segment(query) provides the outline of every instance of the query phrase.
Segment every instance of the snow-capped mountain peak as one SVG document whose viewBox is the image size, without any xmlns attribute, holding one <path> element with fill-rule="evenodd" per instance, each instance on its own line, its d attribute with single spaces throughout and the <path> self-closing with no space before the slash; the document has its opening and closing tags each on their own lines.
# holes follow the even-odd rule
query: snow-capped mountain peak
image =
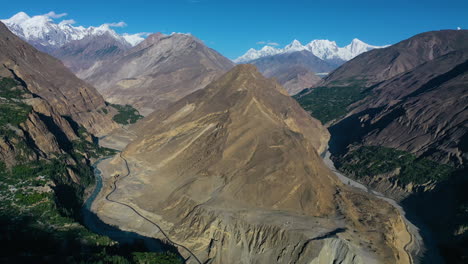
<svg viewBox="0 0 468 264">
<path fill-rule="evenodd" d="M 6 19 L 11 23 L 13 23 L 18 24 L 23 22 L 31 18 L 31 17 L 24 12 L 20 12 L 16 14 L 9 19 Z"/>
<path fill-rule="evenodd" d="M 288 52 L 301 51 L 306 49 L 306 47 L 301 44 L 301 42 L 295 39 L 282 50 L 287 53 Z"/>
<path fill-rule="evenodd" d="M 37 47 L 54 48 L 60 47 L 69 42 L 75 40 L 79 40 L 89 36 L 98 36 L 106 34 L 110 35 L 123 44 L 134 46 L 144 40 L 142 33 L 132 34 L 125 34 L 121 35 L 115 32 L 111 27 L 114 26 L 123 26 L 126 24 L 122 22 L 111 24 L 104 24 L 97 27 L 72 26 L 76 22 L 73 20 L 63 20 L 57 23 L 54 20 L 54 18 L 59 18 L 64 16 L 65 14 L 56 15 L 53 11 L 43 15 L 30 16 L 24 12 L 19 12 L 10 18 L 1 20 L 13 33 L 35 46 Z"/>
<path fill-rule="evenodd" d="M 344 47 L 339 47 L 335 41 L 326 40 L 322 39 L 314 40 L 304 46 L 298 40 L 294 40 L 282 49 L 274 48 L 270 46 L 266 46 L 259 50 L 249 49 L 247 53 L 233 61 L 237 63 L 245 63 L 262 57 L 304 50 L 308 51 L 323 60 L 336 61 L 347 61 L 363 53 L 376 48 L 382 48 L 388 46 L 375 46 L 367 44 L 355 37 L 350 44 Z M 271 52 L 264 52 L 267 50 Z"/>
<path fill-rule="evenodd" d="M 254 60 L 258 58 L 263 57 L 270 56 L 278 54 L 282 52 L 282 49 L 278 49 L 268 45 L 261 48 L 263 49 L 257 50 L 252 48 L 247 51 L 244 55 L 233 61 L 236 63 L 242 63 Z"/>
<path fill-rule="evenodd" d="M 368 51 L 373 49 L 386 47 L 388 46 L 381 46 L 383 47 L 370 45 L 356 38 L 354 38 L 350 44 L 345 47 L 352 55 L 356 54 L 360 54 Z"/>
</svg>

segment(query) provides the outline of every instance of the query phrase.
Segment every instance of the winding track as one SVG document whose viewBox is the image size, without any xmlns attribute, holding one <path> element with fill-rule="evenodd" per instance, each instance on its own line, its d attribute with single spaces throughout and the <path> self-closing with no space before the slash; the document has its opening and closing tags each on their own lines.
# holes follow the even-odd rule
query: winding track
<svg viewBox="0 0 468 264">
<path fill-rule="evenodd" d="M 120 151 L 119 156 L 124 162 L 127 169 L 127 174 L 125 175 L 118 176 L 113 182 L 113 187 L 111 191 L 105 197 L 106 200 L 110 202 L 118 204 L 126 207 L 130 209 L 134 212 L 139 216 L 159 229 L 159 230 L 170 244 L 176 246 L 185 250 L 200 264 L 202 264 L 202 263 L 196 256 L 193 252 L 186 247 L 171 240 L 167 234 L 163 230 L 160 226 L 137 211 L 136 209 L 129 205 L 115 200 L 113 200 L 109 197 L 117 190 L 117 183 L 119 180 L 129 176 L 130 175 L 130 171 L 127 160 L 123 157 L 121 152 Z M 190 257 L 186 259 L 185 260 L 185 261 L 189 259 Z"/>
</svg>

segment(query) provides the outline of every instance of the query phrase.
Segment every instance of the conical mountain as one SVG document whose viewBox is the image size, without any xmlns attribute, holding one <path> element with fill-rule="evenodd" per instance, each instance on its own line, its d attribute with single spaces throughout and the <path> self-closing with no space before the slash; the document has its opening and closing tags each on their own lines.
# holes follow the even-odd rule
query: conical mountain
<svg viewBox="0 0 468 264">
<path fill-rule="evenodd" d="M 132 129 L 139 137 L 127 146 L 122 155 L 130 169 L 130 176 L 119 180 L 118 188 L 113 194 L 113 199 L 130 204 L 144 215 L 155 220 L 172 240 L 188 248 L 204 263 L 327 263 L 352 260 L 356 263 L 408 263 L 408 257 L 402 247 L 410 239 L 404 228 L 404 224 L 393 207 L 367 195 L 349 190 L 324 164 L 319 154 L 325 150 L 329 136 L 327 130 L 316 120 L 310 117 L 287 93 L 278 83 L 262 76 L 253 65 L 239 65 L 203 89 L 192 93 L 163 110 L 155 112 Z M 102 200 L 96 211 L 110 223 L 129 229 L 144 233 L 149 231 L 132 220 L 131 215 Z M 118 156 L 110 165 L 118 166 L 120 160 Z M 196 263 L 192 256 L 188 263 Z"/>
<path fill-rule="evenodd" d="M 87 71 L 79 74 L 80 77 L 95 85 L 108 101 L 121 104 L 131 104 L 140 110 L 143 114 L 147 114 L 158 108 L 164 107 L 196 90 L 203 88 L 212 81 L 228 70 L 233 66 L 232 62 L 215 51 L 207 47 L 199 40 L 188 34 L 174 34 L 170 35 L 154 34 L 119 58 L 105 61 L 99 63 Z"/>
</svg>

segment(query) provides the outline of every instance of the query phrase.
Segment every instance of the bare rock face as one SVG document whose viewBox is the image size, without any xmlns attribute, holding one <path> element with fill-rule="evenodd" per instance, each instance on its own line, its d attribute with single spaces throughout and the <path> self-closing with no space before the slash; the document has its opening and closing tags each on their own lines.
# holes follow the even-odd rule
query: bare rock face
<svg viewBox="0 0 468 264">
<path fill-rule="evenodd" d="M 315 73 L 320 73 L 329 72 L 335 69 L 336 67 L 317 57 L 310 52 L 306 51 L 298 51 L 297 52 L 287 53 L 265 57 L 249 62 L 249 63 L 254 64 L 267 78 L 276 78 L 281 85 L 287 90 L 290 95 L 293 95 L 298 93 L 304 89 L 309 88 L 314 86 L 322 80 L 319 76 L 315 75 Z"/>
<path fill-rule="evenodd" d="M 389 79 L 397 75 L 412 69 L 417 66 L 453 51 L 466 48 L 468 41 L 468 30 L 443 30 L 423 33 L 417 35 L 413 37 L 386 48 L 379 49 L 375 49 L 360 55 L 340 67 L 325 78 L 325 85 L 344 85 L 349 82 L 360 80 L 365 81 L 368 86 L 370 86 Z"/>
<path fill-rule="evenodd" d="M 190 35 L 184 34 L 173 34 L 168 36 L 160 34 L 153 34 L 137 46 L 126 52 L 124 56 L 99 62 L 86 71 L 80 72 L 78 76 L 96 86 L 109 102 L 123 104 L 130 104 L 134 106 L 144 114 L 150 113 L 155 109 L 162 108 L 196 90 L 203 88 L 212 81 L 228 70 L 233 66 L 232 62 L 215 51 L 207 47 L 199 40 Z"/>
<path fill-rule="evenodd" d="M 112 113 L 116 111 L 107 106 L 101 95 L 91 86 L 85 82 L 79 79 L 72 73 L 58 60 L 48 55 L 38 51 L 17 37 L 8 30 L 4 24 L 0 23 L 0 46 L 2 50 L 0 54 L 0 71 L 3 77 L 12 77 L 22 81 L 28 90 L 35 95 L 43 99 L 54 108 L 58 115 L 71 117 L 73 120 L 87 129 L 92 133 L 97 135 L 107 133 L 118 126 L 112 120 Z M 109 116 L 97 111 L 102 109 L 108 109 Z"/>
<path fill-rule="evenodd" d="M 287 93 L 279 84 L 262 76 L 253 65 L 239 65 L 205 88 L 183 98 L 162 111 L 157 111 L 139 123 L 132 130 L 139 136 L 123 150 L 122 156 L 128 163 L 130 175 L 119 180 L 118 188 L 112 195 L 112 199 L 128 204 L 159 225 L 171 240 L 191 250 L 202 263 L 409 263 L 410 259 L 404 248 L 411 238 L 401 217 L 393 207 L 364 193 L 358 193 L 343 185 L 323 163 L 319 155 L 326 148 L 329 137 L 327 130 L 316 120 L 310 117 Z M 136 221 L 131 212 L 103 200 L 94 210 L 105 221 L 123 228 L 163 238 L 161 234 L 149 229 L 140 221 Z M 117 156 L 109 165 L 109 172 L 121 174 L 123 164 Z M 188 262 L 196 263 L 192 256 Z M 180 248 L 182 255 L 188 253 Z"/>
</svg>

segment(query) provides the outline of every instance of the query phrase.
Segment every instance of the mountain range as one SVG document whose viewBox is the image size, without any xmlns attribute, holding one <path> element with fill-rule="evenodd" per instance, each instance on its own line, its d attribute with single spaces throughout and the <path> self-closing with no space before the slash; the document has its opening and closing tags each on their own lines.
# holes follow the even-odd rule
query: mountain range
<svg viewBox="0 0 468 264">
<path fill-rule="evenodd" d="M 302 45 L 298 40 L 295 40 L 283 48 L 276 48 L 268 45 L 259 50 L 251 49 L 245 54 L 233 61 L 237 63 L 248 63 L 256 65 L 263 74 L 268 77 L 274 77 L 282 84 L 291 95 L 295 95 L 304 89 L 312 87 L 321 81 L 320 75 L 325 75 L 338 67 L 347 61 L 363 53 L 371 50 L 386 47 L 373 46 L 365 43 L 357 39 L 353 39 L 351 43 L 344 47 L 338 47 L 335 41 L 323 40 L 314 40 L 306 45 Z"/>
<path fill-rule="evenodd" d="M 132 48 L 144 40 L 145 34 L 126 34 L 120 35 L 110 28 L 114 26 L 122 26 L 118 23 L 104 24 L 98 27 L 91 27 L 73 26 L 73 20 L 63 20 L 56 24 L 53 19 L 57 14 L 45 14 L 31 17 L 24 12 L 20 12 L 10 18 L 2 20 L 9 28 L 14 33 L 40 50 L 44 51 L 63 61 L 65 65 L 79 76 L 85 77 L 90 75 L 90 68 L 98 62 L 116 60 L 126 52 L 132 52 Z M 282 49 L 266 46 L 260 50 L 251 49 L 244 55 L 233 61 L 237 63 L 251 63 L 258 66 L 261 72 L 266 76 L 275 78 L 293 95 L 306 88 L 312 87 L 321 80 L 315 73 L 326 73 L 333 70 L 346 61 L 364 52 L 381 47 L 369 45 L 355 38 L 347 47 L 338 47 L 335 41 L 323 40 L 314 40 L 304 46 L 296 40 Z M 267 64 L 269 69 L 266 73 L 264 70 Z M 103 84 L 96 84 L 100 89 Z"/>
<path fill-rule="evenodd" d="M 264 57 L 300 51 L 308 51 L 317 57 L 330 63 L 334 63 L 335 65 L 339 65 L 346 61 L 350 60 L 358 55 L 373 49 L 383 48 L 387 46 L 376 46 L 370 45 L 356 38 L 351 41 L 351 43 L 344 47 L 339 47 L 335 41 L 325 40 L 314 40 L 303 46 L 298 40 L 294 40 L 283 48 L 277 48 L 267 45 L 259 50 L 251 48 L 243 55 L 234 60 L 235 63 L 246 63 Z"/>
</svg>

